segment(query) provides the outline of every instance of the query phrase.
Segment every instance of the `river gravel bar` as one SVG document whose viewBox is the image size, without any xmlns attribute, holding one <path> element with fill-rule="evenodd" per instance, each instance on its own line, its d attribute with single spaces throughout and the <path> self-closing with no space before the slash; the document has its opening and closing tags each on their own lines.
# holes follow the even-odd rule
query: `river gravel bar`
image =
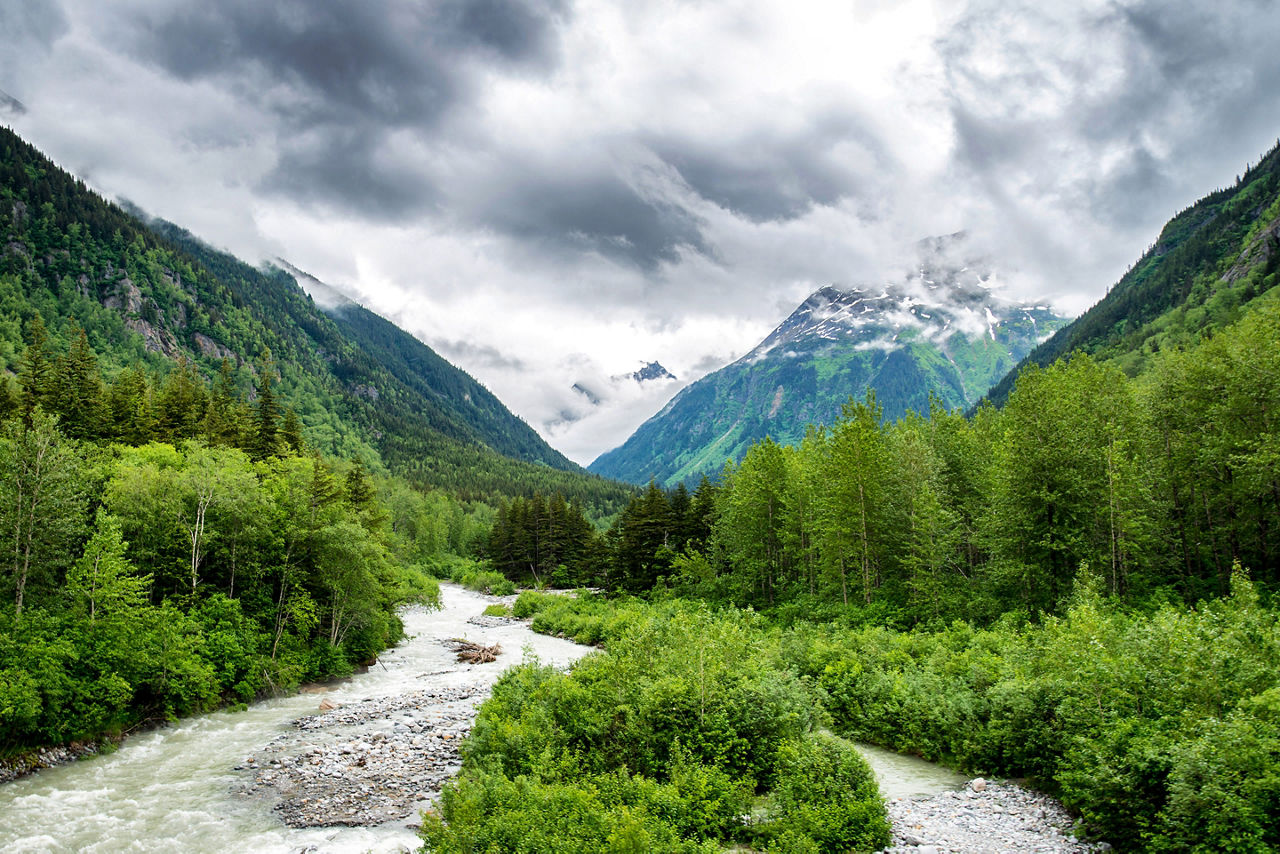
<svg viewBox="0 0 1280 854">
<path fill-rule="evenodd" d="M 1051 854 L 1088 854 L 1111 851 L 1110 844 L 1083 842 L 1071 836 L 1074 820 L 1056 800 L 1013 783 L 997 783 L 976 779 L 961 791 L 950 791 L 924 798 L 902 798 L 889 801 L 888 810 L 892 824 L 893 844 L 883 854 Z"/>
</svg>

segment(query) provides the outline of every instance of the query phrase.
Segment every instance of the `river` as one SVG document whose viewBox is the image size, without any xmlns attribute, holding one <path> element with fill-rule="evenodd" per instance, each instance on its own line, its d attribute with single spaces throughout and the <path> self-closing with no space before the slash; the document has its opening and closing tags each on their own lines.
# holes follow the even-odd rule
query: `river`
<svg viewBox="0 0 1280 854">
<path fill-rule="evenodd" d="M 535 634 L 522 622 L 488 627 L 467 622 L 495 600 L 454 585 L 442 585 L 442 609 L 407 608 L 402 615 L 409 638 L 387 653 L 368 672 L 332 686 L 322 694 L 308 693 L 260 702 L 242 712 L 219 712 L 183 720 L 176 725 L 129 737 L 116 752 L 38 772 L 0 787 L 0 852 L 105 852 L 138 851 L 225 852 L 391 852 L 417 848 L 421 843 L 411 828 L 418 815 L 372 827 L 287 828 L 273 808 L 274 798 L 244 793 L 253 773 L 236 767 L 282 743 L 300 750 L 293 721 L 317 713 L 322 698 L 349 710 L 368 700 L 374 704 L 427 688 L 489 688 L 505 668 L 519 662 L 530 652 L 543 663 L 565 666 L 591 649 L 561 639 Z M 455 637 L 502 646 L 503 654 L 492 664 L 462 665 L 440 641 Z M 343 733 L 317 733 L 316 739 L 333 742 Z M 477 706 L 482 695 L 465 703 Z"/>
<path fill-rule="evenodd" d="M 381 738 L 398 755 L 409 738 L 414 746 L 458 732 L 504 669 L 532 654 L 543 663 L 564 667 L 591 650 L 566 640 L 535 634 L 523 622 L 481 626 L 471 622 L 494 599 L 445 583 L 441 609 L 408 608 L 402 613 L 408 638 L 365 673 L 320 690 L 257 703 L 245 711 L 212 713 L 129 738 L 114 753 L 44 770 L 0 787 L 0 852 L 100 852 L 145 851 L 220 852 L 396 852 L 416 849 L 420 842 L 412 828 L 418 813 L 371 827 L 288 827 L 280 818 L 298 814 L 275 809 L 283 790 L 259 783 L 285 764 L 317 757 L 311 765 L 360 756 Z M 925 795 L 960 787 L 964 780 L 937 766 L 869 747 L 863 752 L 876 770 L 886 797 Z M 461 665 L 441 641 L 460 637 L 483 644 L 501 644 L 503 653 L 494 664 Z M 288 807 L 320 800 L 312 789 L 291 791 Z M 353 764 L 331 774 L 346 785 L 357 770 Z M 405 702 L 426 692 L 442 695 L 438 700 Z M 322 700 L 338 705 L 336 711 L 318 715 Z M 296 725 L 304 717 L 312 727 Z"/>
</svg>

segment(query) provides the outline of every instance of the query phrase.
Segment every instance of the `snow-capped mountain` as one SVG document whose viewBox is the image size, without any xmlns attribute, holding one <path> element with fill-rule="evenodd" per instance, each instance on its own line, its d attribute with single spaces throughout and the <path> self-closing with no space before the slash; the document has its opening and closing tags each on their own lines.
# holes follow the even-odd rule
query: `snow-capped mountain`
<svg viewBox="0 0 1280 854">
<path fill-rule="evenodd" d="M 750 444 L 768 435 L 783 443 L 797 443 L 810 423 L 831 424 L 850 397 L 861 399 L 873 389 L 886 419 L 896 419 L 909 410 L 927 411 L 931 395 L 947 407 L 970 407 L 1033 347 L 1067 322 L 1045 305 L 1024 304 L 1002 298 L 988 264 L 981 259 L 965 259 L 966 240 L 963 234 L 927 240 L 916 245 L 917 263 L 895 281 L 878 286 L 824 287 L 813 293 L 749 354 L 683 389 L 622 446 L 601 456 L 589 468 L 596 473 L 643 484 L 652 478 L 668 485 L 719 472 L 727 459 L 739 459 Z"/>
</svg>

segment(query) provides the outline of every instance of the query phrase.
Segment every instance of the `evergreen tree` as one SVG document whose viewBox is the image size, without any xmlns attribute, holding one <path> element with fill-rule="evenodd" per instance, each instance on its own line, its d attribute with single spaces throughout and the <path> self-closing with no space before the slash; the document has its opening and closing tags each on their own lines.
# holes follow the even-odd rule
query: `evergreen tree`
<svg viewBox="0 0 1280 854">
<path fill-rule="evenodd" d="M 204 418 L 208 400 L 205 385 L 194 364 L 183 357 L 165 379 L 159 390 L 156 401 L 156 430 L 161 438 L 176 444 L 186 439 L 195 438 L 199 435 Z"/>
<path fill-rule="evenodd" d="M 239 447 L 244 444 L 245 428 L 245 417 L 239 396 L 230 359 L 224 358 L 220 365 L 217 378 L 210 393 L 202 430 L 206 440 L 212 444 Z"/>
<path fill-rule="evenodd" d="M 103 386 L 95 352 L 89 343 L 85 331 L 73 324 L 74 335 L 71 347 L 65 359 L 59 360 L 55 375 L 56 392 L 52 404 L 60 419 L 60 427 L 66 436 L 73 439 L 96 439 L 104 434 L 104 399 Z"/>
<path fill-rule="evenodd" d="M 268 349 L 260 362 L 258 373 L 257 398 L 254 422 L 254 433 L 251 448 L 254 459 L 264 459 L 278 454 L 279 426 L 279 406 L 272 386 L 275 376 L 275 365 Z"/>
<path fill-rule="evenodd" d="M 286 447 L 294 454 L 301 454 L 305 449 L 305 444 L 302 434 L 301 424 L 293 408 L 289 407 L 285 411 L 284 417 L 280 429 L 280 437 Z"/>
<path fill-rule="evenodd" d="M 54 370 L 49 351 L 48 333 L 41 315 L 36 312 L 26 326 L 28 343 L 19 365 L 18 377 L 20 393 L 19 399 L 22 418 L 26 424 L 32 425 L 35 408 L 47 405 L 54 383 Z"/>
</svg>

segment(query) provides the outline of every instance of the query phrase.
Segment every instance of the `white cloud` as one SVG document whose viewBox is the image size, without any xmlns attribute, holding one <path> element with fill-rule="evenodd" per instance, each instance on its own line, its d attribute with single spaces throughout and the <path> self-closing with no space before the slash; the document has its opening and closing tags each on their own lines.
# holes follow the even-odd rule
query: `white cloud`
<svg viewBox="0 0 1280 854">
<path fill-rule="evenodd" d="M 917 238 L 965 229 L 991 257 L 1008 294 L 1079 312 L 1104 293 L 1173 212 L 1233 177 L 1275 139 L 1280 105 L 1280 20 L 1245 0 L 1213 5 L 1097 0 L 1062 7 L 1014 0 L 877 2 L 611 3 L 502 0 L 504 28 L 495 28 L 465 1 L 283 4 L 66 0 L 4 18 L 13 51 L 0 65 L 0 88 L 28 106 L 14 128 L 103 192 L 125 198 L 251 260 L 281 256 L 356 297 L 447 352 L 571 457 L 583 462 L 620 442 L 675 389 L 636 388 L 586 413 L 571 386 L 584 377 L 606 378 L 656 358 L 686 382 L 752 347 L 814 288 L 881 282 Z"/>
</svg>

